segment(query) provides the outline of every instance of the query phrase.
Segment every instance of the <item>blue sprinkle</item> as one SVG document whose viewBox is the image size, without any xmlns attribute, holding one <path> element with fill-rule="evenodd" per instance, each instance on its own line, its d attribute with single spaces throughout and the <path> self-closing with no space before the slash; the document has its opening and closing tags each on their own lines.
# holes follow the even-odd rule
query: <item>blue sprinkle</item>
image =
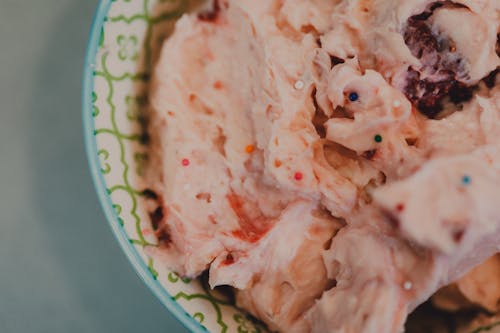
<svg viewBox="0 0 500 333">
<path fill-rule="evenodd" d="M 351 92 L 348 97 L 351 102 L 354 102 L 358 100 L 359 98 L 359 97 L 358 93 L 355 92 Z"/>
<path fill-rule="evenodd" d="M 471 179 L 468 175 L 464 175 L 462 178 L 462 183 L 465 185 L 469 185 L 471 183 Z"/>
</svg>

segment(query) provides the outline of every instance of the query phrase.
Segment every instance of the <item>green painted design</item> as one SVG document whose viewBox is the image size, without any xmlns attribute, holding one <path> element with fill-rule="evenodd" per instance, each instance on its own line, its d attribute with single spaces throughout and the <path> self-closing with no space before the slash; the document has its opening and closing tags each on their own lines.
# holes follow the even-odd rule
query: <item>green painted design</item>
<svg viewBox="0 0 500 333">
<path fill-rule="evenodd" d="M 106 100 L 110 108 L 111 123 L 113 128 L 108 133 L 115 135 L 120 147 L 120 161 L 124 168 L 122 176 L 124 183 L 123 187 L 125 191 L 129 193 L 132 201 L 132 205 L 130 213 L 135 218 L 136 231 L 140 241 L 144 244 L 148 244 L 143 236 L 140 224 L 141 221 L 137 211 L 138 207 L 136 192 L 132 188 L 130 184 L 128 170 L 129 172 L 130 167 L 125 158 L 125 145 L 123 140 L 128 136 L 117 135 L 120 133 L 118 129 L 116 118 L 116 108 L 113 101 L 114 89 L 113 81 L 121 81 L 130 76 L 127 75 L 120 77 L 115 77 L 109 73 L 106 64 L 106 60 L 108 56 L 108 53 L 104 53 L 101 59 L 101 63 L 103 70 L 102 72 L 96 71 L 96 76 L 100 76 L 105 79 L 109 87 L 108 95 Z M 99 129 L 95 133 L 100 134 Z M 133 79 L 134 75 L 129 77 Z M 100 129 L 101 132 L 106 130 Z"/>
<path fill-rule="evenodd" d="M 494 328 L 500 326 L 500 321 L 493 323 L 489 325 L 478 328 L 475 330 L 470 333 L 475 333 L 486 332 L 490 331 Z"/>
<path fill-rule="evenodd" d="M 222 312 L 220 307 L 214 299 L 207 295 L 203 294 L 192 294 L 190 295 L 183 292 L 179 292 L 176 296 L 172 297 L 177 301 L 181 299 L 184 299 L 188 301 L 197 300 L 204 300 L 209 302 L 213 307 L 216 313 L 216 321 L 220 327 L 220 332 L 222 333 L 226 333 L 228 328 L 227 324 L 223 321 L 222 316 Z"/>
<path fill-rule="evenodd" d="M 175 283 L 179 281 L 179 276 L 174 272 L 170 272 L 168 275 L 168 281 L 172 283 Z"/>
<path fill-rule="evenodd" d="M 98 98 L 97 94 L 94 92 L 92 92 L 92 105 L 93 103 L 92 110 L 92 116 L 95 117 L 99 115 L 100 111 L 98 107 L 95 104 Z"/>
<path fill-rule="evenodd" d="M 143 176 L 144 170 L 144 165 L 147 160 L 147 155 L 146 153 L 142 153 L 138 152 L 134 154 L 134 159 L 136 163 L 136 174 L 139 176 Z"/>
<path fill-rule="evenodd" d="M 122 209 L 121 205 L 115 204 L 113 204 L 113 207 L 118 215 L 121 214 L 122 210 Z"/>
<path fill-rule="evenodd" d="M 98 152 L 98 156 L 102 157 L 103 162 L 104 161 L 107 161 L 109 157 L 109 151 L 108 151 L 105 149 L 100 149 Z M 104 165 L 103 166 L 101 169 L 101 173 L 105 175 L 110 173 L 111 171 L 111 167 L 109 163 L 102 163 L 102 162 L 100 163 Z"/>
<path fill-rule="evenodd" d="M 124 221 L 120 216 L 120 215 L 122 211 L 122 206 L 118 204 L 113 204 L 113 208 L 115 209 L 116 213 L 118 216 L 118 220 L 121 226 L 124 226 Z"/>
<path fill-rule="evenodd" d="M 148 261 L 148 268 L 152 275 L 153 275 L 154 279 L 157 279 L 159 274 L 158 273 L 154 267 L 154 263 L 152 258 L 149 258 Z"/>
<path fill-rule="evenodd" d="M 117 42 L 120 47 L 118 54 L 119 59 L 123 61 L 127 60 L 136 61 L 139 55 L 138 48 L 138 38 L 133 35 L 127 37 L 123 35 L 119 35 L 117 38 Z"/>
<path fill-rule="evenodd" d="M 181 280 L 183 283 L 188 284 L 193 280 L 191 279 L 186 277 L 182 277 Z"/>
<path fill-rule="evenodd" d="M 129 239 L 129 242 L 132 244 L 137 245 L 143 247 L 147 247 L 145 246 L 152 247 L 158 247 L 158 244 L 154 244 L 146 241 L 144 240 L 133 239 Z"/>
<path fill-rule="evenodd" d="M 139 121 L 139 123 L 142 119 L 141 112 L 147 105 L 147 97 L 145 96 L 137 96 L 127 95 L 125 98 L 125 103 L 127 106 L 127 112 L 126 114 L 128 119 L 132 121 Z"/>
<path fill-rule="evenodd" d="M 261 333 L 261 330 L 257 327 L 254 326 L 248 318 L 247 316 L 238 313 L 233 315 L 233 319 L 239 324 L 237 330 L 238 328 L 238 333 Z"/>
<path fill-rule="evenodd" d="M 202 329 L 207 331 L 227 333 L 244 332 L 253 333 L 262 331 L 250 321 L 237 322 L 233 317 L 235 313 L 239 314 L 238 319 L 247 317 L 232 305 L 229 300 L 210 289 L 207 283 L 181 277 L 175 273 L 162 270 L 161 263 L 146 255 L 144 247 L 159 247 L 154 242 L 146 240 L 142 230 L 148 230 L 149 220 L 143 220 L 147 215 L 140 208 L 140 200 L 143 200 L 143 188 L 135 180 L 143 175 L 147 155 L 141 142 L 142 136 L 143 112 L 148 104 L 147 90 L 153 61 L 153 47 L 159 47 L 166 35 L 158 30 L 161 24 L 175 21 L 195 2 L 201 0 L 112 0 L 112 7 L 103 27 L 98 42 L 100 48 L 95 60 L 96 67 L 93 73 L 98 84 L 92 95 L 94 128 L 103 174 L 107 183 L 107 193 L 112 196 L 113 206 L 118 216 L 118 222 L 128 234 L 129 241 L 143 256 L 150 274 L 168 290 L 175 294 L 172 299 L 180 302 L 186 311 L 186 315 L 203 324 Z M 137 27 L 143 25 L 144 29 L 144 33 L 137 34 Z M 130 91 L 123 92 L 124 87 Z M 99 100 L 99 107 L 95 104 Z"/>
<path fill-rule="evenodd" d="M 203 323 L 203 322 L 205 318 L 205 317 L 202 312 L 197 312 L 191 316 L 199 322 L 199 323 Z"/>
<path fill-rule="evenodd" d="M 102 134 L 110 134 L 125 140 L 136 141 L 140 141 L 141 139 L 141 135 L 139 134 L 134 134 L 130 135 L 124 134 L 118 131 L 113 129 L 102 128 L 94 131 L 95 135 Z"/>
<path fill-rule="evenodd" d="M 122 228 L 125 223 L 121 217 L 120 216 L 121 212 L 122 214 L 122 206 L 121 206 L 117 204 L 113 204 L 113 208 L 115 209 L 116 213 L 117 216 L 118 214 L 118 222 L 121 224 Z"/>
<path fill-rule="evenodd" d="M 181 277 L 175 272 L 169 272 L 168 276 L 167 277 L 169 282 L 173 283 L 177 283 L 179 280 L 183 282 L 185 284 L 189 284 L 192 280 L 189 278 L 185 277 Z"/>
<path fill-rule="evenodd" d="M 99 41 L 99 47 L 103 47 L 104 45 L 105 36 L 104 35 L 104 27 L 102 27 L 101 30 Z"/>
</svg>

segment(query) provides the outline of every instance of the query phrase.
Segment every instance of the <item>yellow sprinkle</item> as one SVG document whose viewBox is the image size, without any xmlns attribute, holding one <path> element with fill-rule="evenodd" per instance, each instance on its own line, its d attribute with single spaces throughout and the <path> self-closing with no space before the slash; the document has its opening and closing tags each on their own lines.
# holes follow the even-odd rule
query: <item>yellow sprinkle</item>
<svg viewBox="0 0 500 333">
<path fill-rule="evenodd" d="M 253 153 L 254 149 L 255 149 L 254 145 L 247 145 L 245 149 L 246 153 L 250 154 Z"/>
</svg>

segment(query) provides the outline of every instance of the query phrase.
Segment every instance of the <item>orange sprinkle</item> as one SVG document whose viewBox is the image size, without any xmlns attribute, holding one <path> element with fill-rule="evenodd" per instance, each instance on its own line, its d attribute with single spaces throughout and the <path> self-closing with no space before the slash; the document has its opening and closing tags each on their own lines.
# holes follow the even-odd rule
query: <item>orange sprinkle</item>
<svg viewBox="0 0 500 333">
<path fill-rule="evenodd" d="M 173 116 L 174 114 L 174 112 L 170 111 L 169 111 L 166 113 L 170 116 Z"/>
<path fill-rule="evenodd" d="M 294 176 L 295 180 L 299 181 L 303 179 L 303 174 L 300 172 L 296 172 Z"/>
<path fill-rule="evenodd" d="M 282 162 L 281 161 L 276 159 L 274 162 L 275 167 L 278 168 L 282 165 Z"/>
<path fill-rule="evenodd" d="M 213 85 L 214 88 L 218 90 L 222 89 L 223 87 L 223 85 L 221 81 L 215 81 Z"/>
<path fill-rule="evenodd" d="M 194 101 L 196 100 L 196 95 L 194 94 L 190 94 L 189 97 L 189 101 L 193 102 Z"/>
<path fill-rule="evenodd" d="M 247 153 L 249 154 L 253 153 L 255 148 L 254 145 L 249 145 L 245 147 L 246 154 Z"/>
</svg>

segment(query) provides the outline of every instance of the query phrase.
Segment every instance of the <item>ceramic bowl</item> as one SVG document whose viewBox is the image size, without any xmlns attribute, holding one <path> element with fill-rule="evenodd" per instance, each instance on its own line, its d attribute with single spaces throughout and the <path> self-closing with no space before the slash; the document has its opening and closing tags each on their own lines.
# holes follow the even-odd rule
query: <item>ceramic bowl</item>
<svg viewBox="0 0 500 333">
<path fill-rule="evenodd" d="M 143 208 L 143 192 L 142 179 L 147 158 L 147 145 L 142 127 L 144 110 L 148 103 L 148 88 L 152 70 L 163 41 L 171 34 L 176 20 L 201 0 L 102 0 L 98 7 L 90 34 L 84 70 L 83 109 L 84 136 L 90 168 L 98 195 L 109 224 L 124 252 L 140 277 L 170 312 L 192 332 L 253 333 L 264 331 L 248 319 L 247 315 L 233 306 L 227 298 L 210 290 L 201 280 L 190 280 L 182 278 L 148 256 L 147 248 L 156 244 L 149 217 Z"/>
</svg>

